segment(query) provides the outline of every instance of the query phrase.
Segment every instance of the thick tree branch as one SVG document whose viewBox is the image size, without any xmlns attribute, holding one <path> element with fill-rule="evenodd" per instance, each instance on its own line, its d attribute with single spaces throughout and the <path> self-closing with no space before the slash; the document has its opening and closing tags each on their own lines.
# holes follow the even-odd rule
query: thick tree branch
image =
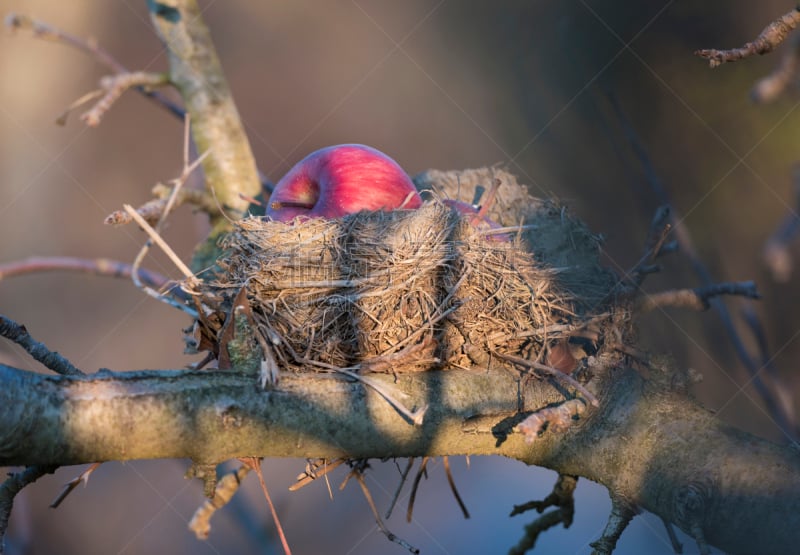
<svg viewBox="0 0 800 555">
<path fill-rule="evenodd" d="M 161 1 L 149 0 L 148 4 L 152 21 L 159 36 L 166 44 L 170 63 L 170 80 L 179 89 L 192 122 L 192 135 L 198 152 L 211 151 L 203 164 L 207 189 L 213 192 L 229 218 L 237 219 L 246 212 L 249 204 L 239 193 L 251 198 L 259 196 L 261 186 L 253 155 L 208 30 L 195 0 L 171 0 Z M 227 220 L 220 215 L 211 220 L 215 226 L 225 227 Z"/>
<path fill-rule="evenodd" d="M 334 375 L 313 373 L 284 375 L 277 390 L 261 390 L 255 376 L 228 371 L 191 372 L 185 371 L 102 372 L 88 377 L 43 376 L 0 365 L 0 465 L 50 465 L 147 458 L 189 458 L 205 464 L 242 456 L 325 458 L 372 458 L 474 454 L 498 454 L 599 482 L 631 506 L 652 511 L 701 540 L 730 552 L 786 553 L 795 548 L 800 528 L 800 456 L 794 448 L 783 448 L 724 425 L 680 393 L 659 390 L 632 371 L 619 369 L 600 396 L 602 406 L 561 434 L 546 432 L 529 446 L 514 427 L 520 416 L 560 400 L 561 395 L 545 381 L 523 380 L 507 370 L 483 371 L 448 370 L 399 375 L 393 386 L 405 393 L 409 405 L 431 404 L 422 426 L 411 426 L 376 393 Z M 375 375 L 371 378 L 392 384 L 391 376 Z"/>
</svg>

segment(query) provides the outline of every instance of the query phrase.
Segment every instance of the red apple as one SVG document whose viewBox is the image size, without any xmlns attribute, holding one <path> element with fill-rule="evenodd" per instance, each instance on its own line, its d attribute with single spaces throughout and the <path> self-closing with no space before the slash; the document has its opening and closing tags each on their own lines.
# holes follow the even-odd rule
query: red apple
<svg viewBox="0 0 800 555">
<path fill-rule="evenodd" d="M 269 199 L 266 213 L 271 219 L 287 222 L 299 216 L 336 218 L 363 210 L 415 209 L 422 205 L 422 201 L 411 179 L 395 161 L 378 150 L 360 144 L 345 144 L 320 149 L 307 156 L 293 167 L 276 185 Z"/>
</svg>

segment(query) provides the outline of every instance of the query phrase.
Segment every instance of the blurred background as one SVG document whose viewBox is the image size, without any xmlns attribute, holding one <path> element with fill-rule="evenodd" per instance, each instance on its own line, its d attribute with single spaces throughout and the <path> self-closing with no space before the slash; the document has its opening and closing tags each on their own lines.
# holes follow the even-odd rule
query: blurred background
<svg viewBox="0 0 800 555">
<path fill-rule="evenodd" d="M 715 280 L 756 280 L 764 299 L 752 305 L 763 324 L 772 364 L 771 387 L 791 400 L 798 389 L 796 362 L 800 354 L 799 292 L 794 278 L 778 283 L 762 262 L 763 244 L 786 214 L 797 214 L 791 170 L 798 159 L 799 97 L 794 89 L 772 104 L 758 106 L 749 100 L 749 88 L 779 62 L 781 52 L 711 70 L 691 53 L 697 48 L 738 46 L 755 37 L 768 22 L 794 6 L 788 1 L 582 0 L 574 2 L 374 1 L 201 2 L 261 170 L 274 182 L 306 153 L 334 143 L 367 143 L 393 156 L 411 175 L 429 168 L 457 169 L 502 163 L 538 196 L 556 196 L 605 237 L 605 262 L 617 269 L 629 269 L 639 258 L 649 222 L 658 203 L 609 99 L 610 93 L 626 114 Z M 53 122 L 69 104 L 95 86 L 105 71 L 96 61 L 72 49 L 6 30 L 0 33 L 0 264 L 34 255 L 105 257 L 131 262 L 145 239 L 135 227 L 107 228 L 102 219 L 125 203 L 142 204 L 154 184 L 180 174 L 183 125 L 152 102 L 131 91 L 112 108 L 98 128 L 87 129 L 74 114 L 62 128 Z M 84 468 L 65 468 L 39 481 L 19 496 L 12 517 L 9 553 L 279 553 L 270 518 L 255 478 L 216 516 L 209 541 L 196 541 L 185 525 L 203 498 L 200 484 L 182 479 L 187 461 L 138 461 L 105 464 L 56 511 L 46 507 L 64 483 Z M 182 355 L 181 329 L 189 322 L 184 315 L 139 293 L 128 281 L 68 273 L 43 273 L 0 281 L 0 312 L 27 326 L 33 335 L 86 371 L 181 367 L 195 360 Z M 497 457 L 453 460 L 455 478 L 473 519 L 462 519 L 438 460 L 421 486 L 412 524 L 404 522 L 406 490 L 388 528 L 427 554 L 502 553 L 517 542 L 534 514 L 507 518 L 512 506 L 547 495 L 557 475 Z M 670 353 L 679 366 L 697 369 L 706 379 L 694 389 L 699 400 L 725 421 L 777 442 L 788 442 L 787 431 L 773 422 L 714 311 L 698 314 L 666 309 L 643 318 L 640 341 L 647 350 Z M 294 553 L 405 553 L 379 533 L 355 482 L 338 492 L 343 470 L 332 474 L 333 502 L 321 480 L 292 495 L 285 490 L 305 464 L 300 460 L 267 460 L 264 471 Z M 139 0 L 54 2 L 6 0 L 2 9 L 34 16 L 81 37 L 93 37 L 131 70 L 166 70 L 166 56 L 149 23 L 145 2 Z M 554 529 L 541 538 L 535 553 L 588 553 L 606 523 L 610 503 L 605 489 L 582 480 L 577 489 L 577 518 L 570 530 Z M 621 539 L 616 554 L 672 553 L 659 518 L 646 514 L 636 518 Z M 186 261 L 205 229 L 204 219 L 185 208 L 172 215 L 163 236 Z M 645 283 L 647 291 L 701 285 L 681 254 L 664 259 L 665 270 Z M 398 480 L 398 468 L 386 462 L 367 478 L 379 508 L 384 511 Z M 17 346 L 1 341 L 0 363 L 41 371 Z M 749 349 L 756 346 L 740 316 L 745 300 L 726 300 Z M 155 252 L 145 266 L 178 278 L 171 264 Z M 690 553 L 697 548 L 681 535 Z"/>
</svg>

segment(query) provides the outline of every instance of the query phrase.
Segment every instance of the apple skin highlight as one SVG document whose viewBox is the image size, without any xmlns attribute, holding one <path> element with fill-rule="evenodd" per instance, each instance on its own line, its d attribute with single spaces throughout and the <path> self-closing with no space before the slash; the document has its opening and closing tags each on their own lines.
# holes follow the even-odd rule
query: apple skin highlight
<svg viewBox="0 0 800 555">
<path fill-rule="evenodd" d="M 417 209 L 422 205 L 422 200 L 409 176 L 392 158 L 373 148 L 358 144 L 343 144 L 324 148 L 311 153 L 293 167 L 276 185 L 269 199 L 266 214 L 274 220 L 288 222 L 298 217 L 316 218 L 321 217 L 331 219 L 365 210 Z"/>
</svg>

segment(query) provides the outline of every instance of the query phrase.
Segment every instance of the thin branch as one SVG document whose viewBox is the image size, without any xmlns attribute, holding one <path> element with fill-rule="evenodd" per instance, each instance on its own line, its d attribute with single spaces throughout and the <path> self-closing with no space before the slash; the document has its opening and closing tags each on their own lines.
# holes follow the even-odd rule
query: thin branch
<svg viewBox="0 0 800 555">
<path fill-rule="evenodd" d="M 132 206 L 124 203 L 123 208 L 131 217 L 148 235 L 153 242 L 162 249 L 162 250 L 170 259 L 173 263 L 190 282 L 195 283 L 197 279 L 188 267 L 175 253 L 172 249 L 156 231 L 156 230 L 141 217 Z"/>
<path fill-rule="evenodd" d="M 800 21 L 800 6 L 779 17 L 767 26 L 755 40 L 747 43 L 741 47 L 728 50 L 706 49 L 695 51 L 694 55 L 707 59 L 711 68 L 717 67 L 723 63 L 737 61 L 757 54 L 762 55 L 772 51 L 785 40 L 789 33 L 795 29 Z"/>
<path fill-rule="evenodd" d="M 750 97 L 754 102 L 763 104 L 771 102 L 778 98 L 791 85 L 796 82 L 800 68 L 800 37 L 795 36 L 792 40 L 789 46 L 781 58 L 780 62 L 773 72 L 756 82 L 750 93 Z"/>
<path fill-rule="evenodd" d="M 443 464 L 450 489 L 454 496 L 465 519 L 469 519 L 470 515 L 459 493 L 452 475 L 449 463 L 449 457 L 445 456 L 443 459 Z"/>
<path fill-rule="evenodd" d="M 698 311 L 704 311 L 710 308 L 710 299 L 722 295 L 744 296 L 748 298 L 757 299 L 762 298 L 753 282 L 740 282 L 738 283 L 721 283 L 693 289 L 682 289 L 670 290 L 657 293 L 641 295 L 637 307 L 641 312 L 649 312 L 657 308 L 672 307 L 686 308 Z"/>
<path fill-rule="evenodd" d="M 289 491 L 296 491 L 307 485 L 318 478 L 325 476 L 327 481 L 327 474 L 348 460 L 340 457 L 332 461 L 328 461 L 328 459 L 318 459 L 307 463 L 305 471 L 297 477 L 296 482 L 289 487 Z"/>
<path fill-rule="evenodd" d="M 413 510 L 418 489 L 421 479 L 426 473 L 426 467 L 430 457 L 426 456 L 422 458 L 420 467 L 418 470 L 413 482 L 408 504 L 406 518 L 408 523 L 412 522 L 413 516 Z"/>
<path fill-rule="evenodd" d="M 157 184 L 152 188 L 152 193 L 156 198 L 141 205 L 136 211 L 149 223 L 155 224 L 163 215 L 169 198 L 174 188 L 161 184 Z M 216 214 L 220 211 L 218 206 L 206 191 L 183 188 L 177 194 L 174 201 L 174 207 L 188 204 L 204 212 Z M 118 210 L 107 216 L 103 223 L 107 225 L 123 225 L 131 223 L 133 219 L 123 210 Z"/>
<path fill-rule="evenodd" d="M 84 373 L 73 365 L 71 362 L 57 352 L 50 351 L 43 343 L 39 343 L 31 337 L 24 326 L 18 324 L 5 316 L 0 315 L 0 336 L 5 337 L 10 340 L 15 342 L 25 349 L 33 358 L 51 370 L 59 374 L 71 376 L 83 375 Z"/>
<path fill-rule="evenodd" d="M 196 0 L 184 0 L 167 5 L 159 2 L 148 2 L 151 21 L 159 37 L 167 46 L 171 81 L 182 95 L 187 113 L 191 114 L 192 124 L 191 132 L 198 151 L 203 152 L 213 147 L 210 155 L 203 162 L 203 170 L 207 189 L 212 190 L 227 212 L 239 217 L 247 212 L 250 204 L 239 197 L 240 192 L 252 198 L 258 196 L 262 190 L 253 154 L 214 46 L 210 32 L 203 19 L 201 10 Z M 230 223 L 222 216 L 212 217 L 211 241 L 230 228 Z"/>
<path fill-rule="evenodd" d="M 102 463 L 93 463 L 76 477 L 66 483 L 64 487 L 57 497 L 53 500 L 49 506 L 51 508 L 57 508 L 78 485 L 82 483 L 87 484 L 90 476 Z"/>
<path fill-rule="evenodd" d="M 544 500 L 528 502 L 523 505 L 515 505 L 510 515 L 513 516 L 534 509 L 541 514 L 546 508 L 553 506 L 558 508 L 542 516 L 525 527 L 525 535 L 515 547 L 510 550 L 509 555 L 521 555 L 533 549 L 539 535 L 555 525 L 562 524 L 566 529 L 572 524 L 574 517 L 574 491 L 579 479 L 575 476 L 560 474 L 552 491 Z"/>
<path fill-rule="evenodd" d="M 291 551 L 282 526 L 263 477 L 261 466 L 262 459 L 257 457 L 247 457 L 240 460 L 251 468 L 256 474 L 263 493 L 266 499 L 285 555 L 291 555 Z"/>
<path fill-rule="evenodd" d="M 627 274 L 632 277 L 632 280 L 637 287 L 643 283 L 646 276 L 659 270 L 654 264 L 655 260 L 663 253 L 666 240 L 672 228 L 670 221 L 670 209 L 669 205 L 662 205 L 656 211 L 652 220 L 645 244 L 644 252 L 641 258 L 637 263 Z"/>
<path fill-rule="evenodd" d="M 795 165 L 793 173 L 795 204 L 795 209 L 790 209 L 784 218 L 764 245 L 763 257 L 775 280 L 781 282 L 786 282 L 791 277 L 793 262 L 790 250 L 790 245 L 800 234 L 800 190 L 800 165 Z"/>
<path fill-rule="evenodd" d="M 733 322 L 732 316 L 725 304 L 718 299 L 712 297 L 708 302 L 718 314 L 723 328 L 730 339 L 736 353 L 749 375 L 754 386 L 767 407 L 777 407 L 774 398 L 759 375 L 760 366 L 750 354 Z M 665 205 L 672 205 L 670 196 L 660 178 L 648 153 L 615 96 L 609 92 L 607 96 L 630 147 L 642 166 L 648 183 L 659 203 Z M 680 250 L 688 260 L 694 272 L 704 286 L 711 286 L 714 282 L 710 273 L 696 251 L 690 234 L 684 221 L 676 211 L 672 210 L 671 222 L 673 227 L 672 233 Z M 799 435 L 797 429 L 784 411 L 778 410 L 769 412 L 777 424 L 788 436 L 795 438 Z"/>
<path fill-rule="evenodd" d="M 34 482 L 38 479 L 46 474 L 52 474 L 56 469 L 56 467 L 48 466 L 29 466 L 24 471 L 16 473 L 9 474 L 7 478 L 0 486 L 0 555 L 4 554 L 5 540 L 5 536 L 15 496 L 26 486 Z"/>
<path fill-rule="evenodd" d="M 129 73 L 129 70 L 108 52 L 99 45 L 95 39 L 85 39 L 73 35 L 44 22 L 22 15 L 11 13 L 5 18 L 5 25 L 14 30 L 29 30 L 33 32 L 34 37 L 53 42 L 58 42 L 77 49 L 89 55 L 116 73 L 121 74 Z M 140 86 L 136 86 L 135 90 L 156 103 L 181 120 L 185 119 L 186 111 L 162 93 Z M 86 95 L 74 103 L 66 112 L 80 105 L 94 97 L 104 94 L 102 90 L 98 90 Z M 263 172 L 257 169 L 257 173 L 263 189 L 269 193 L 273 190 L 273 186 Z M 66 116 L 65 112 L 59 120 Z"/>
<path fill-rule="evenodd" d="M 169 85 L 169 76 L 164 73 L 138 72 L 116 74 L 103 77 L 100 82 L 101 88 L 106 92 L 103 96 L 92 108 L 81 116 L 81 120 L 90 127 L 95 127 L 99 125 L 102 118 L 120 96 L 128 89 L 140 87 L 144 88 L 157 87 Z"/>
<path fill-rule="evenodd" d="M 674 553 L 679 555 L 683 553 L 683 544 L 679 540 L 676 533 L 673 525 L 668 521 L 662 517 L 661 518 L 662 522 L 664 525 Z"/>
<path fill-rule="evenodd" d="M 109 277 L 131 279 L 132 266 L 124 262 L 105 258 L 88 259 L 73 257 L 30 257 L 24 259 L 0 264 L 0 281 L 7 278 L 37 273 L 57 271 L 71 271 Z M 139 269 L 140 279 L 148 286 L 159 289 L 169 284 L 171 280 L 155 272 L 144 269 Z M 178 287 L 175 286 L 167 292 L 179 296 L 183 294 Z"/>
<path fill-rule="evenodd" d="M 11 13 L 5 18 L 5 25 L 14 30 L 30 30 L 36 38 L 67 45 L 83 52 L 94 58 L 115 73 L 120 74 L 130 73 L 128 69 L 98 44 L 95 39 L 85 39 L 75 36 L 47 23 L 22 15 Z M 135 90 L 152 99 L 175 116 L 183 119 L 185 111 L 161 93 L 137 86 Z"/>
<path fill-rule="evenodd" d="M 415 459 L 414 457 L 409 457 L 406 466 L 405 470 L 401 471 L 401 478 L 396 489 L 386 513 L 384 518 L 389 519 L 398 500 L 401 491 L 407 479 L 409 473 L 414 463 Z"/>
</svg>

